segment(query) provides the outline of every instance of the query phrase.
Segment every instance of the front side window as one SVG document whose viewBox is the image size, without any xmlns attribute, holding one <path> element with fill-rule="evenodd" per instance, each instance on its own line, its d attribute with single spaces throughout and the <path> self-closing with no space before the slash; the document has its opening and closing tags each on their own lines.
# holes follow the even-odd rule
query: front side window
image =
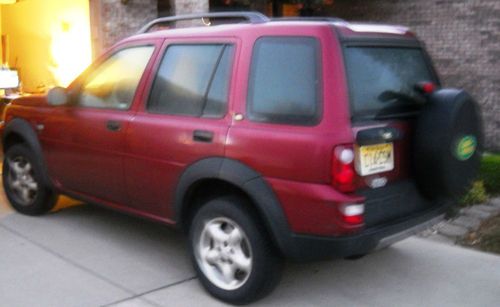
<svg viewBox="0 0 500 307">
<path fill-rule="evenodd" d="M 249 83 L 247 109 L 251 120 L 263 122 L 306 125 L 313 125 L 318 121 L 320 106 L 320 78 L 319 55 L 319 42 L 313 37 L 264 37 L 257 40 L 254 47 Z"/>
<path fill-rule="evenodd" d="M 115 109 L 128 109 L 132 103 L 141 78 L 154 50 L 154 46 L 139 46 L 121 50 L 114 54 L 95 69 L 86 79 L 80 89 L 80 93 L 78 99 L 78 105 L 84 107 L 104 108 Z"/>
<path fill-rule="evenodd" d="M 225 114 L 227 107 L 231 61 L 233 50 L 232 45 L 218 44 L 203 44 L 193 45 L 173 45 L 168 47 L 160 66 L 149 97 L 148 108 L 149 112 L 197 117 L 220 118 Z"/>
</svg>

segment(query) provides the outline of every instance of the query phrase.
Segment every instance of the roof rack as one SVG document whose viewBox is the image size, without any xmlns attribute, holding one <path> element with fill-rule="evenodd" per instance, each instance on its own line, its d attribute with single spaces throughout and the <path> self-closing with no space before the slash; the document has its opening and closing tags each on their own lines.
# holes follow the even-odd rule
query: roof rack
<svg viewBox="0 0 500 307">
<path fill-rule="evenodd" d="M 346 22 L 346 21 L 340 18 L 332 17 L 275 17 L 277 18 L 272 18 L 271 21 L 304 21 L 319 22 L 323 21 L 324 22 Z"/>
<path fill-rule="evenodd" d="M 249 23 L 262 23 L 270 21 L 268 17 L 260 13 L 256 12 L 213 12 L 211 13 L 202 13 L 182 15 L 166 17 L 159 18 L 152 21 L 147 24 L 138 31 L 138 34 L 148 33 L 147 32 L 156 25 L 167 24 L 173 23 L 178 21 L 193 20 L 199 19 L 207 26 L 211 24 L 210 20 L 204 20 L 207 19 L 242 19 Z"/>
</svg>

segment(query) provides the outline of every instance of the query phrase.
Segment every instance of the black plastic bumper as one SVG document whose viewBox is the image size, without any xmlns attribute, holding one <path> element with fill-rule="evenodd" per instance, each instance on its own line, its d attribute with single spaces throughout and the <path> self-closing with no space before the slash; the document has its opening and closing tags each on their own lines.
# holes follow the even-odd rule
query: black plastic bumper
<svg viewBox="0 0 500 307">
<path fill-rule="evenodd" d="M 334 237 L 324 237 L 296 234 L 292 234 L 289 239 L 287 244 L 282 248 L 286 257 L 298 261 L 321 260 L 367 254 L 376 249 L 385 247 L 393 243 L 415 234 L 438 222 L 443 218 L 448 206 L 439 206 L 411 216 L 404 219 L 400 219 L 390 223 L 375 227 L 369 228 L 358 234 L 350 236 Z"/>
</svg>

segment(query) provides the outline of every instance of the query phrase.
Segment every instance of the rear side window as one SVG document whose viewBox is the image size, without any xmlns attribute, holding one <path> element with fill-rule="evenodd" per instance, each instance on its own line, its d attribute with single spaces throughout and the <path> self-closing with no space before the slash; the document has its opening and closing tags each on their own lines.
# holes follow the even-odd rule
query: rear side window
<svg viewBox="0 0 500 307">
<path fill-rule="evenodd" d="M 258 39 L 254 47 L 249 81 L 247 110 L 250 119 L 254 121 L 289 124 L 310 125 L 316 124 L 319 118 L 320 102 L 320 91 L 319 42 L 313 37 L 264 37 Z"/>
<path fill-rule="evenodd" d="M 225 114 L 227 107 L 231 60 L 233 49 L 232 45 L 217 44 L 211 45 L 173 45 L 168 47 L 161 64 L 154 82 L 148 104 L 148 110 L 155 113 L 159 113 L 199 117 L 220 118 Z"/>
</svg>

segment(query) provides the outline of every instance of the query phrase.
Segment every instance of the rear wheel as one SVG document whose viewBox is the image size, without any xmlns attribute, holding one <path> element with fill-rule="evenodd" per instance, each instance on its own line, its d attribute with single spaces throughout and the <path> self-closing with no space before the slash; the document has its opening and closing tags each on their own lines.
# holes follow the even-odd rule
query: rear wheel
<svg viewBox="0 0 500 307">
<path fill-rule="evenodd" d="M 41 180 L 42 172 L 42 168 L 30 148 L 25 145 L 20 144 L 12 146 L 8 149 L 4 157 L 2 177 L 4 189 L 7 197 L 13 208 L 19 212 L 28 215 L 39 215 L 50 211 L 55 205 L 57 198 L 54 192 L 48 187 L 43 184 Z"/>
<path fill-rule="evenodd" d="M 214 296 L 224 301 L 235 304 L 245 304 L 257 300 L 270 292 L 275 287 L 281 276 L 282 262 L 262 228 L 257 222 L 257 218 L 251 211 L 246 209 L 241 199 L 233 197 L 227 197 L 210 201 L 196 213 L 190 228 L 190 243 L 194 266 L 205 289 Z"/>
</svg>

